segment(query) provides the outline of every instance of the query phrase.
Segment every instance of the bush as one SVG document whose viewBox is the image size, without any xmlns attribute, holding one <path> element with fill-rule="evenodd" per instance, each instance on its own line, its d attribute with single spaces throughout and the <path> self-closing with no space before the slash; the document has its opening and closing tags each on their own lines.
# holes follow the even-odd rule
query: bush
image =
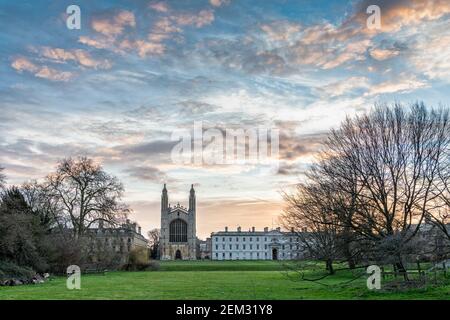
<svg viewBox="0 0 450 320">
<path fill-rule="evenodd" d="M 159 262 L 155 260 L 151 260 L 148 264 L 146 270 L 151 271 L 156 271 L 160 270 L 160 266 Z"/>
<path fill-rule="evenodd" d="M 127 271 L 142 271 L 147 270 L 150 266 L 150 264 L 148 256 L 148 251 L 144 249 L 136 249 L 138 248 L 131 250 L 128 257 L 128 263 L 124 265 L 123 269 Z"/>
<path fill-rule="evenodd" d="M 35 276 L 36 273 L 30 268 L 28 267 L 22 267 L 17 265 L 17 264 L 7 261 L 0 261 L 0 281 L 2 282 L 6 280 L 15 279 L 19 280 L 23 282 L 29 282 L 31 278 Z"/>
<path fill-rule="evenodd" d="M 49 271 L 58 274 L 65 274 L 68 266 L 73 265 L 77 265 L 81 267 L 86 263 L 86 244 L 84 240 L 78 240 L 69 236 L 65 237 L 59 234 L 54 234 L 49 236 L 48 235 L 45 245 L 45 250 L 49 265 Z"/>
</svg>

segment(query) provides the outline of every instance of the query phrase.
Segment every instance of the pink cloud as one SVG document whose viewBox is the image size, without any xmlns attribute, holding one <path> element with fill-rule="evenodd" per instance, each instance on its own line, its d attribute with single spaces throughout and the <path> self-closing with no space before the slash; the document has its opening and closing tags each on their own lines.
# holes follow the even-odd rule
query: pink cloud
<svg viewBox="0 0 450 320">
<path fill-rule="evenodd" d="M 212 6 L 217 7 L 221 7 L 223 5 L 228 5 L 230 2 L 230 0 L 211 0 L 209 1 Z"/>
<path fill-rule="evenodd" d="M 395 79 L 383 82 L 376 85 L 371 86 L 370 91 L 364 95 L 366 96 L 382 94 L 386 94 L 400 92 L 409 92 L 413 91 L 417 89 L 424 88 L 428 86 L 426 82 L 419 79 L 416 76 L 412 75 L 401 74 L 398 79 Z"/>
<path fill-rule="evenodd" d="M 198 28 L 211 24 L 214 20 L 214 12 L 211 10 L 202 10 L 196 14 L 186 14 L 188 13 L 175 15 L 171 17 L 177 24 L 181 26 L 185 26 L 192 25 L 197 27 Z"/>
<path fill-rule="evenodd" d="M 129 40 L 125 40 L 120 43 L 120 48 L 126 50 L 133 50 L 137 52 L 139 56 L 143 58 L 144 57 L 152 55 L 160 55 L 164 54 L 165 50 L 165 46 L 163 44 L 156 42 L 150 42 L 142 40 L 131 41 Z"/>
<path fill-rule="evenodd" d="M 439 19 L 445 15 L 450 13 L 450 2 L 447 0 L 410 0 L 408 1 L 390 1 L 381 6 L 381 30 L 373 29 L 363 28 L 363 32 L 371 34 L 381 32 L 386 32 L 390 33 L 398 31 L 404 27 L 418 25 L 424 21 L 431 21 Z M 361 10 L 354 16 L 350 19 L 358 23 L 363 26 L 365 26 L 367 18 L 365 10 L 373 1 L 367 0 L 360 6 Z"/>
<path fill-rule="evenodd" d="M 394 49 L 382 49 L 376 48 L 370 51 L 370 53 L 371 57 L 379 61 L 387 60 L 396 56 L 400 53 L 398 50 Z"/>
<path fill-rule="evenodd" d="M 83 66 L 89 68 L 93 68 L 108 69 L 111 67 L 111 63 L 107 59 L 99 60 L 92 58 L 90 54 L 84 50 L 80 49 L 71 50 L 67 50 L 59 48 L 42 47 L 39 52 L 43 57 L 54 60 L 59 62 L 74 61 Z"/>
<path fill-rule="evenodd" d="M 149 4 L 149 7 L 154 10 L 158 12 L 160 12 L 165 13 L 169 11 L 169 7 L 168 7 L 167 3 L 163 2 L 153 2 Z"/>
<path fill-rule="evenodd" d="M 125 10 L 120 12 L 114 16 L 109 18 L 95 19 L 92 22 L 92 28 L 96 31 L 104 35 L 109 36 L 116 36 L 121 34 L 127 26 L 131 27 L 135 27 L 136 23 L 134 13 Z"/>
<path fill-rule="evenodd" d="M 70 72 L 62 72 L 44 65 L 42 66 L 36 64 L 32 62 L 29 59 L 22 57 L 14 59 L 11 65 L 13 68 L 19 72 L 27 72 L 33 74 L 35 77 L 42 78 L 53 81 L 62 81 L 64 82 L 70 80 L 74 75 Z"/>
</svg>

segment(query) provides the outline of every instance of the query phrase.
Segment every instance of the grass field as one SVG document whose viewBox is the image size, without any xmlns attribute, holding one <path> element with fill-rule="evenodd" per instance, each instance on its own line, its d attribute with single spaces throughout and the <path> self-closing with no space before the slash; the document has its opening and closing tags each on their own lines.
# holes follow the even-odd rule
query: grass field
<svg viewBox="0 0 450 320">
<path fill-rule="evenodd" d="M 450 300 L 450 278 L 445 285 L 435 286 L 430 285 L 427 289 L 414 289 L 400 292 L 370 291 L 366 288 L 366 281 L 364 276 L 357 278 L 358 274 L 353 274 L 348 271 L 342 271 L 317 283 L 306 281 L 294 281 L 286 275 L 285 269 L 281 263 L 272 261 L 232 261 L 216 262 L 178 261 L 176 262 L 162 262 L 160 271 L 132 272 L 110 272 L 105 275 L 82 275 L 81 284 L 81 290 L 68 290 L 65 285 L 66 280 L 62 277 L 53 278 L 44 284 L 9 287 L 0 287 L 0 299 L 159 299 L 315 299 L 443 299 Z M 309 270 L 310 276 L 317 275 L 319 271 Z"/>
</svg>

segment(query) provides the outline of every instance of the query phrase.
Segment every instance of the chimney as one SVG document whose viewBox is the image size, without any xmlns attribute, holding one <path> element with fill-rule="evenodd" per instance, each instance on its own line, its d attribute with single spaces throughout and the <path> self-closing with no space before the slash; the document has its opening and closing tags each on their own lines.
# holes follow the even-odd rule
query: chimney
<svg viewBox="0 0 450 320">
<path fill-rule="evenodd" d="M 255 232 L 255 227 L 253 226 L 252 228 L 252 232 Z"/>
<path fill-rule="evenodd" d="M 228 226 L 225 226 L 225 232 L 228 232 Z"/>
<path fill-rule="evenodd" d="M 103 220 L 99 220 L 98 227 L 99 229 L 103 229 L 104 225 L 104 221 Z"/>
<path fill-rule="evenodd" d="M 280 229 L 282 228 L 278 227 L 275 229 L 279 232 L 282 230 Z"/>
<path fill-rule="evenodd" d="M 138 229 L 138 233 L 141 234 L 141 226 L 139 226 Z"/>
<path fill-rule="evenodd" d="M 294 233 L 294 229 L 295 228 L 291 227 L 291 233 Z"/>
<path fill-rule="evenodd" d="M 264 232 L 268 232 L 268 227 L 265 227 L 264 230 Z"/>
<path fill-rule="evenodd" d="M 237 232 L 241 232 L 241 227 L 240 226 L 237 228 Z"/>
</svg>

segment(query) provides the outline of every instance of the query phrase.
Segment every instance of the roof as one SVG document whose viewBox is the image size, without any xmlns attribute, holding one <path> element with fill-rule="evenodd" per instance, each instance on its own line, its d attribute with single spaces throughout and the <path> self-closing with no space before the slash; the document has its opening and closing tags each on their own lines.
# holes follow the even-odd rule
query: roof
<svg viewBox="0 0 450 320">
<path fill-rule="evenodd" d="M 211 233 L 211 237 L 216 236 L 266 236 L 275 235 L 294 236 L 298 234 L 296 233 L 290 232 L 286 232 L 275 230 L 271 230 L 269 231 L 220 231 Z"/>
</svg>

